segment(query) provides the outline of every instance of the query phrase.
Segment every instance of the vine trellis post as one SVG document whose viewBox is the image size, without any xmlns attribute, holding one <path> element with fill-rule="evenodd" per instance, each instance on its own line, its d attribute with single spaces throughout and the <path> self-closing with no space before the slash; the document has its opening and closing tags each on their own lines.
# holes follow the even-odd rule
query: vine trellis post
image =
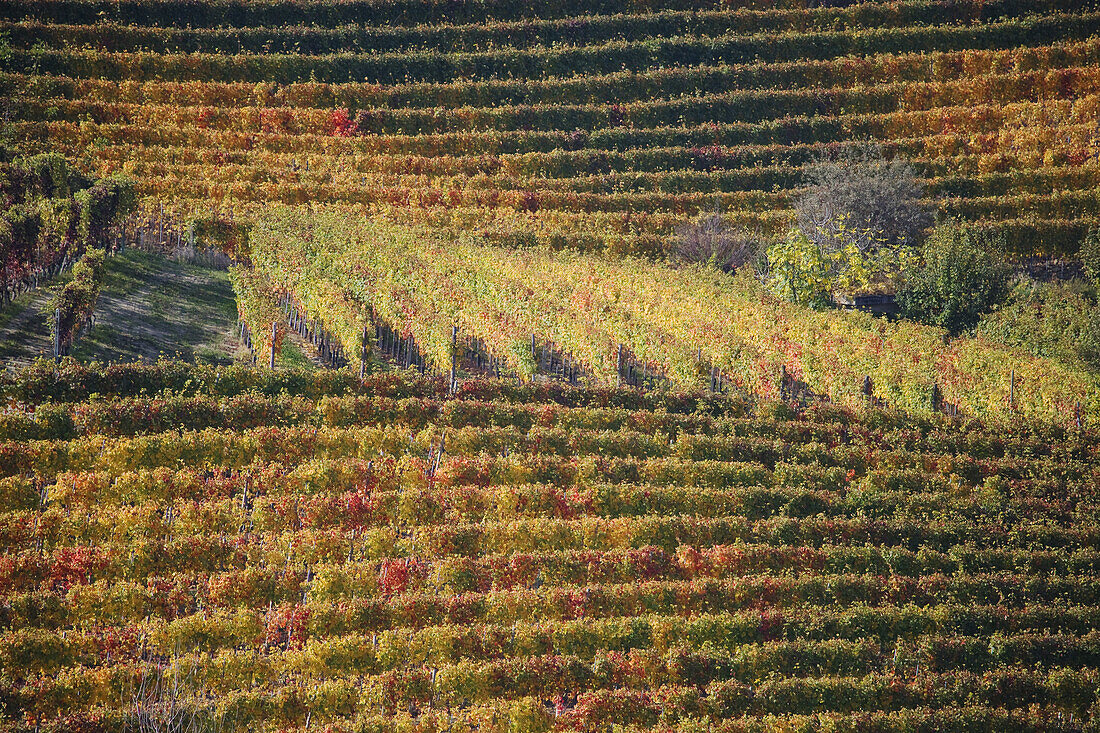
<svg viewBox="0 0 1100 733">
<path fill-rule="evenodd" d="M 1009 410 L 1014 412 L 1015 406 L 1015 373 L 1013 368 L 1010 372 L 1010 381 L 1009 404 Z"/>
<path fill-rule="evenodd" d="M 60 308 L 55 308 L 54 319 L 54 355 L 55 363 L 60 362 L 61 356 L 61 315 Z"/>
<path fill-rule="evenodd" d="M 369 340 L 369 324 L 365 324 L 363 328 L 362 340 L 361 359 L 359 371 L 359 379 L 362 380 L 365 378 L 365 369 L 368 356 Z"/>
<path fill-rule="evenodd" d="M 451 357 L 449 392 L 453 394 L 456 390 L 457 386 L 457 364 L 458 356 L 457 351 L 458 325 L 452 326 Z"/>
<path fill-rule="evenodd" d="M 271 340 L 270 361 L 269 366 L 271 369 L 275 369 L 276 359 L 277 332 L 277 322 L 273 321 L 271 325 Z"/>
</svg>

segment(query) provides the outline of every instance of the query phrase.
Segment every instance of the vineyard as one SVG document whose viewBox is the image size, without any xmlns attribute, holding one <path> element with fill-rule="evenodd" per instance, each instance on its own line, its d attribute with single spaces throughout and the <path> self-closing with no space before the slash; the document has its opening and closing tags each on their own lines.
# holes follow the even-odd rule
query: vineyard
<svg viewBox="0 0 1100 733">
<path fill-rule="evenodd" d="M 24 407 L 0 419 L 0 535 L 0 703 L 5 731 L 136 730 L 158 713 L 197 730 L 467 731 L 698 731 L 1093 731 L 1100 683 L 1100 558 L 1097 531 L 1100 446 L 1095 430 L 1065 429 L 1034 422 L 1002 428 L 883 410 L 752 402 L 732 396 L 470 379 L 453 395 L 445 379 L 385 374 L 360 379 L 346 372 L 191 367 L 177 363 L 100 367 L 42 365 L 3 385 L 6 396 Z"/>
<path fill-rule="evenodd" d="M 733 390 L 766 398 L 793 397 L 801 389 L 839 404 L 859 405 L 869 398 L 920 415 L 946 410 L 993 419 L 1028 417 L 1077 426 L 1100 417 L 1100 386 L 1095 377 L 1048 359 L 1030 357 L 974 337 L 946 341 L 942 330 L 908 322 L 889 322 L 866 314 L 810 311 L 773 298 L 746 272 L 733 279 L 705 268 L 676 268 L 633 258 L 612 259 L 573 253 L 502 249 L 472 241 L 439 239 L 430 232 L 371 221 L 350 221 L 344 213 L 315 209 L 309 215 L 288 207 L 265 218 L 250 234 L 251 269 L 238 269 L 235 282 L 242 317 L 260 354 L 267 354 L 291 321 L 325 333 L 334 355 L 369 368 L 375 359 L 445 375 L 452 366 L 522 379 L 540 377 L 654 388 Z"/>
<path fill-rule="evenodd" d="M 1100 728 L 1100 4 L 1093 0 L 0 0 L 0 340 L 0 589 L 0 733 L 571 733 L 1090 733 Z"/>
<path fill-rule="evenodd" d="M 197 219 L 248 221 L 273 202 L 296 205 L 323 200 L 398 222 L 478 234 L 487 241 L 513 245 L 541 244 L 647 255 L 665 252 L 670 231 L 700 211 L 721 208 L 729 220 L 781 231 L 789 221 L 791 199 L 803 186 L 803 168 L 816 154 L 872 138 L 917 165 L 930 198 L 979 229 L 1003 233 L 1016 256 L 1072 256 L 1088 227 L 1098 222 L 1100 5 L 1079 0 L 1000 0 L 804 3 L 797 0 L 766 2 L 587 3 L 423 2 L 188 2 L 181 0 L 7 0 L 0 5 L 0 31 L 9 39 L 0 64 L 0 86 L 11 136 L 32 150 L 60 151 L 100 175 L 123 172 L 137 179 L 147 215 L 167 213 L 170 228 Z"/>
</svg>

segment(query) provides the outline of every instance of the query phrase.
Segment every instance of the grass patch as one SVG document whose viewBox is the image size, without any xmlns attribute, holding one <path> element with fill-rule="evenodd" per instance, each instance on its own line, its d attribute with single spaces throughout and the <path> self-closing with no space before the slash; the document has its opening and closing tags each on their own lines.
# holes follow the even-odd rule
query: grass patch
<svg viewBox="0 0 1100 733">
<path fill-rule="evenodd" d="M 104 286 L 92 322 L 74 346 L 73 356 L 81 360 L 117 361 L 152 360 L 164 356 L 211 363 L 232 363 L 240 347 L 235 335 L 236 304 L 226 271 L 192 265 L 149 252 L 129 250 L 107 260 Z M 65 281 L 61 278 L 49 286 L 21 296 L 0 314 L 0 358 L 9 366 L 18 366 L 50 351 L 49 331 L 45 311 L 54 290 Z"/>
<path fill-rule="evenodd" d="M 299 346 L 288 338 L 284 340 L 280 352 L 277 356 L 277 366 L 289 368 L 302 369 L 313 369 L 315 365 L 302 350 Z"/>
</svg>

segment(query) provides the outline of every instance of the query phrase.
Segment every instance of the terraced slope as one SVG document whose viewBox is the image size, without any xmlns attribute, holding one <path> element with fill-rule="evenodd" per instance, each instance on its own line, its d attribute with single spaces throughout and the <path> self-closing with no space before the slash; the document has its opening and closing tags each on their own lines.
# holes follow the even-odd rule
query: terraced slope
<svg viewBox="0 0 1100 733">
<path fill-rule="evenodd" d="M 544 243 L 627 252 L 661 252 L 677 222 L 719 205 L 735 220 L 782 228 L 807 161 L 824 149 L 871 138 L 918 163 L 930 196 L 943 197 L 946 212 L 1006 232 L 1016 254 L 1061 254 L 1074 251 L 1084 230 L 1100 216 L 1096 199 L 1100 5 L 1078 0 L 846 2 L 818 8 L 793 0 L 771 3 L 725 2 L 627 3 L 225 2 L 57 0 L 9 0 L 0 5 L 0 26 L 14 46 L 0 76 L 0 89 L 11 101 L 15 136 L 35 146 L 84 156 L 99 169 L 129 171 L 178 221 L 196 216 L 243 215 L 266 203 L 338 202 L 402 220 L 477 231 L 493 242 Z"/>
<path fill-rule="evenodd" d="M 23 407 L 0 418 L 0 669 L 0 730 L 120 730 L 142 711 L 188 710 L 211 729 L 372 731 L 641 730 L 1084 731 L 1095 726 L 1100 663 L 1098 512 L 1100 435 L 1030 426 L 993 431 L 974 423 L 911 420 L 889 412 L 751 405 L 732 398 L 470 381 L 451 399 L 440 381 L 384 376 L 360 382 L 347 374 L 215 370 L 170 364 L 93 369 L 73 364 L 57 372 L 48 365 L 5 388 Z"/>
</svg>

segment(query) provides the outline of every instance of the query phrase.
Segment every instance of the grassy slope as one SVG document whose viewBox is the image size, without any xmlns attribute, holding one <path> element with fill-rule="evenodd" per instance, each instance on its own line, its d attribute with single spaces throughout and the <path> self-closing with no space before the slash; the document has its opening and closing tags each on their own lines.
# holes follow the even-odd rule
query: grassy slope
<svg viewBox="0 0 1100 733">
<path fill-rule="evenodd" d="M 174 261 L 159 255 L 131 250 L 118 257 L 109 258 L 104 289 L 97 306 L 94 321 L 74 347 L 73 354 L 77 359 L 111 361 L 154 360 L 161 356 L 177 356 L 186 360 L 228 363 L 238 356 L 239 345 L 233 333 L 236 317 L 233 293 L 226 272 Z M 54 288 L 50 287 L 22 296 L 0 314 L 0 360 L 8 367 L 23 365 L 36 357 L 50 354 L 51 345 L 45 313 Z"/>
</svg>

